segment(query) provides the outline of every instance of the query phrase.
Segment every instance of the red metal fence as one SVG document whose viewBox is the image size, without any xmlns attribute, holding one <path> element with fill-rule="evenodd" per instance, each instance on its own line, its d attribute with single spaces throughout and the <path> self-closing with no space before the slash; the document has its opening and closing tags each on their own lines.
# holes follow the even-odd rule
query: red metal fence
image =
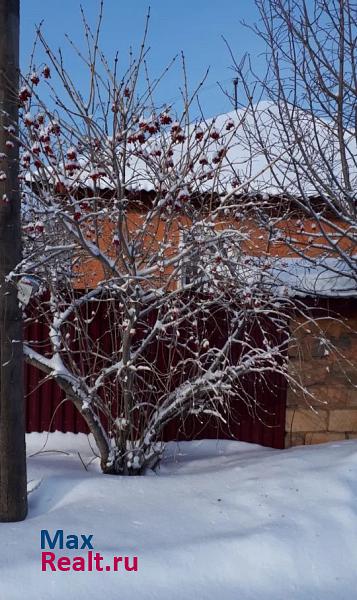
<svg viewBox="0 0 357 600">
<path fill-rule="evenodd" d="M 223 425 L 212 419 L 199 420 L 193 417 L 187 418 L 184 423 L 177 421 L 171 423 L 165 428 L 164 439 L 214 439 L 218 438 L 239 440 L 276 448 L 284 448 L 286 393 L 286 380 L 280 375 L 273 372 L 267 374 L 264 382 L 258 381 L 250 376 L 246 376 L 242 383 L 248 393 L 259 401 L 248 409 L 240 397 L 232 406 L 232 414 L 228 425 Z M 45 380 L 43 374 L 35 367 L 25 365 L 25 387 L 27 395 L 27 432 L 55 431 L 70 432 L 89 432 L 86 423 L 70 401 L 64 401 L 64 394 L 54 380 Z M 27 340 L 42 341 L 45 347 L 48 338 L 48 328 L 43 322 L 34 321 L 26 329 L 25 336 Z M 99 333 L 105 326 L 105 320 L 98 315 L 98 320 L 95 326 Z M 217 336 L 217 331 L 212 330 L 212 335 Z"/>
</svg>

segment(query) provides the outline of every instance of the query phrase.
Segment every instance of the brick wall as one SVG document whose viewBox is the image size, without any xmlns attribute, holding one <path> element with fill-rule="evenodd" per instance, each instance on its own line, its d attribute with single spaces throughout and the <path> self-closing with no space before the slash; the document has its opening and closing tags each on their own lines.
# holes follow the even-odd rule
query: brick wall
<svg viewBox="0 0 357 600">
<path fill-rule="evenodd" d="M 288 390 L 286 420 L 286 446 L 320 443 L 353 438 L 357 438 L 357 313 L 355 303 L 349 303 L 349 309 L 339 322 L 332 319 L 323 319 L 319 324 L 320 330 L 305 323 L 299 323 L 295 329 L 298 343 L 289 350 L 290 372 L 299 377 L 313 397 L 304 394 L 297 388 Z M 328 352 L 325 345 L 315 338 L 320 336 L 321 332 L 335 347 L 337 352 Z"/>
</svg>

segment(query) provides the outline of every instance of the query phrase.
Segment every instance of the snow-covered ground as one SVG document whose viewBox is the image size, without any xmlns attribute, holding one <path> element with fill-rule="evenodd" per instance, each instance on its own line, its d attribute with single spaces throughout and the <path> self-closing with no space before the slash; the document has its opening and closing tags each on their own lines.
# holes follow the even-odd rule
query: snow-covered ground
<svg viewBox="0 0 357 600">
<path fill-rule="evenodd" d="M 44 452 L 28 458 L 29 495 L 29 516 L 24 523 L 0 525 L 0 600 L 88 600 L 92 599 L 119 600 L 343 600 L 355 598 L 357 583 L 357 440 L 279 451 L 237 442 L 201 441 L 169 445 L 160 472 L 143 477 L 124 478 L 101 475 L 97 460 L 92 461 L 86 472 L 84 466 L 93 456 L 85 435 L 51 434 Z M 67 534 L 92 535 L 93 552 L 99 552 L 104 558 L 103 564 L 112 565 L 114 555 L 138 557 L 138 572 L 126 572 L 122 563 L 118 572 L 41 571 L 40 532 L 46 528 L 51 536 L 60 528 Z M 42 448 L 44 435 L 32 434 L 28 436 L 28 455 Z M 86 556 L 87 550 L 56 550 L 56 556 Z"/>
</svg>

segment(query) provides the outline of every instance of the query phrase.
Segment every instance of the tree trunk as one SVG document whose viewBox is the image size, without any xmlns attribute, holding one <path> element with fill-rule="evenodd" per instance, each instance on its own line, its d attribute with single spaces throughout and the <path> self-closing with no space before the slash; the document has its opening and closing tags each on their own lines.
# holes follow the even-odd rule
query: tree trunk
<svg viewBox="0 0 357 600">
<path fill-rule="evenodd" d="M 22 320 L 15 287 L 5 281 L 5 277 L 21 259 L 20 199 L 18 177 L 18 144 L 10 149 L 5 143 L 12 138 L 3 128 L 11 125 L 17 128 L 18 122 L 17 94 L 19 73 L 19 0 L 0 0 L 0 152 L 8 155 L 0 162 L 0 521 L 18 521 L 24 519 L 27 513 L 24 394 L 23 387 Z"/>
</svg>

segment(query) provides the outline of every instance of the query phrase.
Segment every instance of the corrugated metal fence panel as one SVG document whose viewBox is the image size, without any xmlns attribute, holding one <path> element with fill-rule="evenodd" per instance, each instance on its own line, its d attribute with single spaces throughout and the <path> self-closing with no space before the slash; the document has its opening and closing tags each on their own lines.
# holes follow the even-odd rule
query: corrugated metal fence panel
<svg viewBox="0 0 357 600">
<path fill-rule="evenodd" d="M 229 423 L 225 424 L 212 418 L 200 418 L 188 417 L 183 424 L 179 420 L 172 422 L 165 427 L 164 440 L 215 439 L 234 439 L 279 449 L 284 448 L 285 440 L 285 421 L 287 384 L 285 378 L 276 373 L 269 373 L 264 384 L 260 381 L 254 381 L 254 377 L 248 376 L 243 385 L 259 402 L 248 408 L 239 398 L 232 402 Z"/>
<path fill-rule="evenodd" d="M 25 363 L 24 369 L 26 400 L 27 419 L 26 428 L 27 432 L 55 431 L 72 432 L 76 433 L 81 432 L 88 432 L 86 424 L 81 416 L 70 401 L 64 401 L 65 397 L 63 392 L 53 379 L 47 379 L 40 370 Z M 25 328 L 24 335 L 25 339 L 39 344 L 38 350 L 45 353 L 50 351 L 48 326 L 42 321 L 34 321 Z"/>
<path fill-rule="evenodd" d="M 25 365 L 25 380 L 26 400 L 27 420 L 26 431 L 30 432 L 53 431 L 72 432 L 76 433 L 81 432 L 87 433 L 88 429 L 85 422 L 72 403 L 64 400 L 64 394 L 54 380 L 45 380 L 42 373 L 37 369 L 29 365 Z"/>
<path fill-rule="evenodd" d="M 284 448 L 286 396 L 287 387 L 285 379 L 277 373 L 269 373 L 264 383 L 254 377 L 246 376 L 243 386 L 246 393 L 251 395 L 257 401 L 248 409 L 239 397 L 232 405 L 232 412 L 228 426 L 211 418 L 203 419 L 188 417 L 183 423 L 179 420 L 172 422 L 165 427 L 164 440 L 205 439 L 235 439 L 276 448 Z M 25 387 L 27 395 L 27 432 L 42 431 L 82 432 L 87 433 L 88 429 L 82 417 L 70 401 L 64 401 L 64 394 L 54 380 L 47 380 L 39 370 L 29 365 L 25 365 Z M 47 325 L 40 322 L 32 322 L 25 330 L 25 339 L 40 342 L 42 351 L 49 350 Z M 99 339 L 103 334 L 104 344 L 107 344 L 105 332 L 107 327 L 106 319 L 98 312 L 92 330 Z M 159 368 L 164 371 L 170 367 L 167 361 L 164 351 L 157 347 L 152 351 Z M 221 324 L 217 327 L 217 313 L 208 328 L 215 341 L 220 337 L 224 340 L 224 328 Z M 258 344 L 260 344 L 259 332 L 253 332 Z M 238 349 L 232 359 L 239 360 Z"/>
</svg>

